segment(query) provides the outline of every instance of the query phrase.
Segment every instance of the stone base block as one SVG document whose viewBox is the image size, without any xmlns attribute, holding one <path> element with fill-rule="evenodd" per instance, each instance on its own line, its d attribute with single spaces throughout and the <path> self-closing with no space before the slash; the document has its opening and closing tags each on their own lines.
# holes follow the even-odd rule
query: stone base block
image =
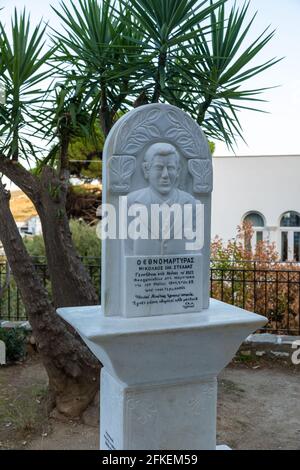
<svg viewBox="0 0 300 470">
<path fill-rule="evenodd" d="M 165 383 L 152 385 L 134 386 L 127 386 L 118 381 L 103 368 L 101 379 L 101 433 L 100 449 L 106 450 L 214 450 L 216 446 L 216 406 L 217 384 L 216 379 L 197 380 L 188 382 L 176 383 Z"/>
<path fill-rule="evenodd" d="M 101 450 L 216 450 L 216 440 L 217 375 L 231 360 L 245 337 L 263 326 L 267 320 L 263 317 L 217 301 L 212 300 L 209 310 L 196 313 L 133 318 L 106 317 L 100 306 L 59 309 L 57 313 L 76 329 L 90 349 L 103 364 L 101 392 Z"/>
</svg>

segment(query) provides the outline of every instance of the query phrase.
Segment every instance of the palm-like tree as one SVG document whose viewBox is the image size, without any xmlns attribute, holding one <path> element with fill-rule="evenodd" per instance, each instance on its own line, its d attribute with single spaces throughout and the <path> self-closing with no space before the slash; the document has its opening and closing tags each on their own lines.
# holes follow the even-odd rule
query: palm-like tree
<svg viewBox="0 0 300 470">
<path fill-rule="evenodd" d="M 109 132 L 119 111 L 125 112 L 133 106 L 161 101 L 170 103 L 182 108 L 194 117 L 210 138 L 224 141 L 232 148 L 238 138 L 243 138 L 238 112 L 243 109 L 259 110 L 252 103 L 262 101 L 259 96 L 265 89 L 250 89 L 244 86 L 252 77 L 261 73 L 275 64 L 278 59 L 273 59 L 258 65 L 253 61 L 274 36 L 274 31 L 265 31 L 254 41 L 249 43 L 247 39 L 256 15 L 248 20 L 249 2 L 239 8 L 235 4 L 226 15 L 226 0 L 195 2 L 191 0 L 127 0 L 115 1 L 79 0 L 76 4 L 71 1 L 69 9 L 63 1 L 60 12 L 56 10 L 63 24 L 63 33 L 52 35 L 57 49 L 56 58 L 59 71 L 66 80 L 73 80 L 83 86 L 85 94 L 89 94 L 92 116 L 99 118 L 105 135 Z M 62 60 L 70 66 L 62 71 Z"/>
<path fill-rule="evenodd" d="M 41 219 L 51 282 L 53 303 L 42 285 L 23 243 L 9 208 L 10 195 L 0 177 L 0 238 L 24 304 L 48 374 L 51 394 L 54 398 L 53 402 L 60 411 L 73 416 L 81 413 L 93 398 L 98 389 L 99 365 L 85 346 L 65 325 L 56 315 L 55 308 L 60 305 L 98 304 L 98 298 L 93 285 L 74 248 L 66 212 L 66 196 L 69 183 L 67 150 L 71 137 L 78 134 L 84 114 L 84 107 L 77 92 L 64 87 L 49 92 L 47 80 L 54 70 L 48 62 L 54 51 L 45 47 L 45 28 L 40 24 L 31 32 L 29 19 L 25 13 L 18 15 L 16 11 L 12 21 L 12 41 L 7 35 L 4 27 L 0 22 L 0 50 L 1 63 L 0 86 L 5 92 L 5 101 L 0 104 L 0 171 L 17 185 L 32 201 Z M 51 143 L 54 134 L 56 159 L 52 158 L 53 150 L 46 156 L 41 169 L 42 152 L 40 148 L 45 135 Z M 29 169 L 37 165 L 38 172 Z"/>
</svg>

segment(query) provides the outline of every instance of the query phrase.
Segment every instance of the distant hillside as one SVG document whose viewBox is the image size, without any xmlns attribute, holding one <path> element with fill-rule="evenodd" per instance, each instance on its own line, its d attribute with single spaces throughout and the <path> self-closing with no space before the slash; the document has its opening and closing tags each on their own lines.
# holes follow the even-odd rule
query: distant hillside
<svg viewBox="0 0 300 470">
<path fill-rule="evenodd" d="M 38 214 L 37 213 L 32 203 L 28 197 L 21 191 L 17 190 L 18 191 L 12 191 L 11 194 L 10 208 L 14 217 L 17 222 L 22 222 Z"/>
<path fill-rule="evenodd" d="M 83 185 L 73 186 L 71 191 L 68 196 L 67 211 L 69 217 L 87 219 L 86 222 L 91 222 L 95 217 L 97 208 L 101 202 L 102 184 L 95 185 L 93 184 L 85 184 Z M 14 219 L 18 222 L 23 222 L 32 217 L 38 215 L 30 199 L 20 190 L 11 191 L 11 200 L 10 205 Z"/>
</svg>

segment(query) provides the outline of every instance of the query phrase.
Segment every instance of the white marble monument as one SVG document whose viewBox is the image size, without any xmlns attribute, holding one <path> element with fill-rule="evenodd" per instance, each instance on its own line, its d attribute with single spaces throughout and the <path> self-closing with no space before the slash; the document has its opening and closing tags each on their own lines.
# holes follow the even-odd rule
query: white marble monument
<svg viewBox="0 0 300 470">
<path fill-rule="evenodd" d="M 216 424 L 217 376 L 230 361 L 244 338 L 267 322 L 265 318 L 209 298 L 210 225 L 211 216 L 212 160 L 207 141 L 200 127 L 181 110 L 167 104 L 154 104 L 141 107 L 128 113 L 116 123 L 107 139 L 104 151 L 103 168 L 102 306 L 58 309 L 58 313 L 74 327 L 104 366 L 101 373 L 101 450 L 216 450 Z"/>
<path fill-rule="evenodd" d="M 117 122 L 107 140 L 104 151 L 103 203 L 115 207 L 118 239 L 107 239 L 103 242 L 102 259 L 102 306 L 105 315 L 131 317 L 201 311 L 209 306 L 209 260 L 212 178 L 212 161 L 207 140 L 198 125 L 188 116 L 177 108 L 168 105 L 160 104 L 141 107 L 129 113 Z M 199 250 L 190 249 L 193 239 L 188 240 L 183 230 L 183 220 L 186 215 L 182 213 L 181 221 L 173 214 L 168 218 L 164 211 L 175 207 L 183 207 L 191 206 L 192 227 L 195 231 L 196 219 L 196 206 L 203 207 L 203 222 L 198 229 L 198 235 L 205 242 Z M 124 213 L 124 204 L 127 211 L 131 208 L 133 215 L 148 210 L 139 230 L 134 224 L 134 216 L 128 217 Z M 140 232 L 146 236 L 135 239 L 128 239 L 127 235 L 133 225 L 138 237 Z M 176 284 L 179 276 L 182 281 L 181 290 Z M 170 237 L 164 227 L 165 222 L 170 228 Z M 127 196 L 127 202 L 122 204 L 119 198 Z M 136 281 L 139 272 L 141 282 Z M 167 285 L 170 290 L 160 289 Z M 167 304 L 166 292 L 170 293 Z M 154 263 L 161 262 L 160 268 Z M 144 269 L 139 270 L 139 262 Z M 155 234 L 155 221 L 158 226 Z M 183 265 L 183 269 L 175 268 Z M 187 271 L 191 272 L 188 279 Z"/>
</svg>

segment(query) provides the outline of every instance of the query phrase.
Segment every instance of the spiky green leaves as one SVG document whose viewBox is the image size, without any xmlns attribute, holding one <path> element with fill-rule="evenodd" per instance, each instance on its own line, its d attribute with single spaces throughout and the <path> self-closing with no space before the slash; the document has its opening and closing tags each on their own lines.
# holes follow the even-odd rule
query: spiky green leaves
<svg viewBox="0 0 300 470">
<path fill-rule="evenodd" d="M 169 91 L 174 103 L 178 105 L 181 101 L 184 107 L 201 124 L 208 135 L 217 140 L 224 140 L 229 147 L 233 146 L 237 137 L 243 138 L 242 129 L 239 118 L 239 111 L 243 109 L 260 110 L 250 103 L 263 101 L 259 96 L 268 88 L 254 89 L 244 87 L 251 78 L 260 74 L 277 63 L 279 59 L 272 59 L 259 65 L 252 65 L 253 60 L 257 64 L 257 56 L 267 46 L 275 32 L 266 30 L 254 41 L 248 41 L 249 33 L 256 15 L 248 19 L 249 7 L 249 1 L 239 9 L 235 4 L 227 15 L 225 5 L 220 6 L 210 14 L 210 34 L 204 34 L 202 30 L 194 30 L 195 36 L 188 41 L 188 47 L 183 48 L 174 67 L 173 75 L 169 84 Z"/>
<path fill-rule="evenodd" d="M 25 11 L 19 15 L 15 9 L 11 24 L 12 41 L 7 35 L 3 24 L 0 21 L 0 53 L 1 57 L 0 74 L 0 87 L 5 91 L 5 103 L 0 104 L 0 151 L 13 159 L 17 160 L 21 154 L 29 156 L 35 153 L 31 137 L 37 131 L 38 109 L 44 98 L 45 79 L 49 76 L 49 69 L 47 65 L 52 53 L 51 49 L 45 47 L 45 27 L 41 23 L 31 31 L 30 26 L 30 17 L 26 15 Z"/>
<path fill-rule="evenodd" d="M 42 135 L 56 147 L 49 154 L 46 163 L 54 161 L 60 147 L 74 138 L 92 133 L 96 122 L 101 124 L 105 136 L 119 115 L 137 105 L 159 101 L 171 103 L 183 109 L 194 117 L 203 127 L 209 137 L 226 142 L 228 146 L 233 146 L 237 138 L 244 138 L 238 112 L 244 109 L 257 109 L 257 102 L 262 101 L 261 95 L 266 88 L 256 89 L 246 84 L 253 78 L 274 65 L 277 59 L 259 63 L 257 59 L 273 37 L 274 32 L 266 30 L 254 41 L 248 39 L 255 16 L 249 18 L 249 3 L 240 8 L 234 5 L 228 12 L 225 7 L 227 0 L 210 0 L 197 2 L 188 0 L 61 0 L 60 7 L 55 10 L 62 24 L 62 32 L 52 31 L 52 49 L 45 45 L 45 27 L 40 25 L 31 31 L 29 18 L 23 12 L 20 16 L 15 13 L 12 23 L 12 41 L 8 37 L 0 21 L 0 85 L 5 89 L 6 101 L 0 105 L 0 150 L 11 158 L 35 154 L 32 135 Z M 49 71 L 57 81 L 49 91 L 45 79 Z"/>
</svg>

